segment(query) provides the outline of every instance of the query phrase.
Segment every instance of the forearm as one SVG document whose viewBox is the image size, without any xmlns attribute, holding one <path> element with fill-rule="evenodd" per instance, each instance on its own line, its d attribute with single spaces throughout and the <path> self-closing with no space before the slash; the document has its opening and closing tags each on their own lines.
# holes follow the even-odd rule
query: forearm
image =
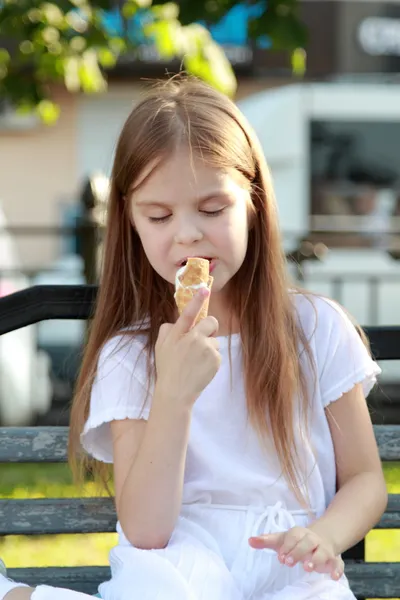
<svg viewBox="0 0 400 600">
<path fill-rule="evenodd" d="M 387 502 L 386 486 L 382 475 L 378 472 L 365 472 L 355 476 L 348 481 L 340 488 L 323 516 L 315 521 L 309 528 L 322 537 L 332 541 L 337 556 L 360 541 L 373 527 L 379 520 L 385 509 Z"/>
<path fill-rule="evenodd" d="M 125 534 L 133 545 L 142 548 L 162 548 L 167 544 L 173 530 L 181 508 L 184 473 L 191 418 L 191 410 L 187 408 L 174 409 L 174 403 L 171 403 L 156 390 L 144 437 L 137 456 L 124 483 L 119 504 L 119 519 Z"/>
</svg>

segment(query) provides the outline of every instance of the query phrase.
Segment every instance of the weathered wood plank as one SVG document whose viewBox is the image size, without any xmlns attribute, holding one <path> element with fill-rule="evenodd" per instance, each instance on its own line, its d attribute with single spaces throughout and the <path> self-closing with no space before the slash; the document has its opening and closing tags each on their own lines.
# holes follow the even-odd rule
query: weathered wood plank
<svg viewBox="0 0 400 600">
<path fill-rule="evenodd" d="M 0 428 L 0 462 L 65 462 L 67 458 L 68 427 L 8 427 L 4 428 Z"/>
<path fill-rule="evenodd" d="M 65 462 L 67 458 L 68 427 L 9 427 L 0 429 L 0 462 Z M 374 429 L 379 448 L 382 461 L 400 461 L 400 425 L 375 425 Z"/>
<path fill-rule="evenodd" d="M 109 498 L 72 498 L 44 499 L 40 498 L 28 500 L 0 500 L 0 535 L 15 535 L 19 534 L 26 535 L 34 535 L 68 533 L 82 533 L 115 532 L 116 516 L 113 500 Z"/>
<path fill-rule="evenodd" d="M 400 563 L 364 563 L 348 562 L 345 571 L 350 583 L 351 588 L 357 597 L 366 598 L 400 598 Z"/>
<path fill-rule="evenodd" d="M 47 534 L 115 532 L 116 516 L 113 499 L 109 498 L 73 498 L 17 500 L 13 499 L 7 500 L 0 500 L 0 535 L 38 535 Z M 400 528 L 400 495 L 390 495 L 387 510 L 377 525 L 378 529 L 395 529 Z"/>
<path fill-rule="evenodd" d="M 110 578 L 110 571 L 108 567 L 66 567 L 60 568 L 52 567 L 50 568 L 39 568 L 9 569 L 8 573 L 11 578 L 34 586 L 41 584 L 60 586 L 90 594 L 96 593 L 99 583 Z M 400 563 L 357 563 L 351 562 L 346 564 L 346 574 L 349 579 L 351 587 L 357 597 L 391 598 L 400 597 Z"/>
<path fill-rule="evenodd" d="M 100 583 L 110 578 L 110 569 L 107 567 L 49 567 L 47 568 L 29 568 L 7 569 L 7 574 L 10 578 L 27 584 L 33 587 L 42 584 L 71 589 L 88 594 L 96 594 Z"/>
<path fill-rule="evenodd" d="M 388 503 L 387 509 L 377 525 L 376 526 L 377 529 L 396 529 L 400 528 L 400 494 L 389 494 Z"/>
<path fill-rule="evenodd" d="M 380 456 L 382 461 L 400 461 L 400 425 L 377 425 L 373 427 L 379 448 Z"/>
</svg>

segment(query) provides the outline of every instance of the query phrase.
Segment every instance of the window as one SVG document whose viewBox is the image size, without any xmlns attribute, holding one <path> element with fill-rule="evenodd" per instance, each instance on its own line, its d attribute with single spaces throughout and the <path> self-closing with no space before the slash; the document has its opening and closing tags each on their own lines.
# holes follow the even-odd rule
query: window
<svg viewBox="0 0 400 600">
<path fill-rule="evenodd" d="M 391 250 L 400 250 L 400 122 L 366 122 L 312 121 L 311 126 L 311 158 L 310 165 L 311 219 L 312 237 L 330 246 L 351 247 L 379 247 Z"/>
</svg>

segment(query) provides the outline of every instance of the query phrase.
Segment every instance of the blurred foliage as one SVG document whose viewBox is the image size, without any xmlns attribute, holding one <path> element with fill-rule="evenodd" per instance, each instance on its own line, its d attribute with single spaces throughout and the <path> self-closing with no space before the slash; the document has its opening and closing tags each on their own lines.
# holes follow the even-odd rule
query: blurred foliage
<svg viewBox="0 0 400 600">
<path fill-rule="evenodd" d="M 294 51 L 300 47 L 304 48 L 307 41 L 306 30 L 299 17 L 299 0 L 207 0 L 203 2 L 190 0 L 179 0 L 180 13 L 180 20 L 183 25 L 200 20 L 205 20 L 207 24 L 217 23 L 233 8 L 240 4 L 246 4 L 255 8 L 254 15 L 249 21 L 249 37 L 255 41 L 261 40 L 268 36 L 272 49 Z M 168 0 L 153 0 L 153 5 L 162 5 L 168 3 Z"/>
<path fill-rule="evenodd" d="M 236 80 L 232 68 L 221 47 L 215 43 L 206 27 L 195 22 L 200 20 L 208 24 L 217 22 L 234 6 L 240 4 L 239 0 L 208 0 L 204 1 L 180 0 L 179 4 L 160 0 L 0 0 L 0 101 L 7 102 L 21 113 L 36 110 L 44 122 L 51 124 L 57 120 L 60 110 L 51 100 L 49 84 L 62 81 L 70 92 L 98 93 L 106 89 L 105 71 L 112 69 L 122 55 L 128 52 L 134 53 L 139 43 L 150 42 L 155 45 L 161 57 L 165 59 L 176 57 L 182 59 L 182 65 L 185 70 L 204 79 L 226 94 L 233 96 L 236 88 Z M 298 0 L 268 0 L 268 6 L 261 0 L 247 0 L 248 4 L 259 7 L 257 14 L 249 23 L 249 36 L 255 40 L 262 40 L 267 36 L 272 48 L 288 50 L 292 55 L 292 69 L 296 73 L 304 72 L 305 54 L 297 49 L 304 48 L 306 40 L 305 31 L 298 17 Z M 140 41 L 129 36 L 129 24 L 140 15 L 145 15 Z M 106 17 L 111 12 L 118 26 L 113 29 Z"/>
</svg>

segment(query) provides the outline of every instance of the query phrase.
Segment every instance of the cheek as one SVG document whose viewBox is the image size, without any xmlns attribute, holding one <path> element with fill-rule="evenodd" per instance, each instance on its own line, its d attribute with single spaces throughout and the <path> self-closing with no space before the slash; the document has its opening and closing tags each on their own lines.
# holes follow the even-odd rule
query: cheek
<svg viewBox="0 0 400 600">
<path fill-rule="evenodd" d="M 244 206 L 236 207 L 236 210 L 232 212 L 229 219 L 226 224 L 225 231 L 225 239 L 231 248 L 232 256 L 238 259 L 242 259 L 247 250 L 248 236 L 248 226 L 247 211 Z"/>
<path fill-rule="evenodd" d="M 158 271 L 160 267 L 160 263 L 166 255 L 168 242 L 162 225 L 158 230 L 154 225 L 138 221 L 136 229 L 142 244 L 145 253 L 153 268 Z"/>
</svg>

